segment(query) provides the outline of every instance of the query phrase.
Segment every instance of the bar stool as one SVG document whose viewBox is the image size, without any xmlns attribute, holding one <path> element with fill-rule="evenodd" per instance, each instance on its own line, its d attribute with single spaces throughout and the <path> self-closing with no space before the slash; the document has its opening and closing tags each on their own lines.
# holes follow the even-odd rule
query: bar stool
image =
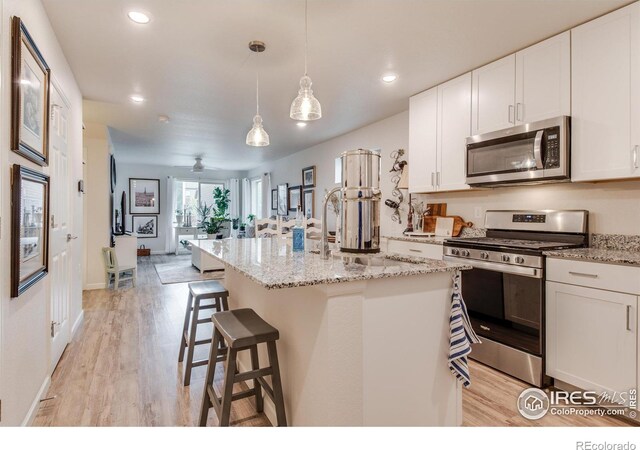
<svg viewBox="0 0 640 450">
<path fill-rule="evenodd" d="M 276 345 L 276 341 L 279 337 L 279 331 L 270 325 L 251 309 L 247 308 L 214 313 L 212 319 L 214 326 L 213 338 L 200 416 L 200 425 L 205 427 L 210 407 L 214 408 L 219 419 L 220 426 L 229 426 L 231 407 L 232 401 L 248 397 L 255 396 L 256 408 L 257 412 L 263 412 L 262 388 L 275 404 L 277 422 L 277 426 L 286 426 L 286 420 L 284 403 Z M 222 397 L 218 397 L 213 387 L 214 381 L 215 369 L 221 351 L 226 351 L 226 365 L 223 388 Z M 251 371 L 241 373 L 237 373 L 237 352 L 249 349 L 251 358 Z M 266 343 L 269 357 L 269 367 L 260 368 L 257 345 L 261 343 Z M 233 383 L 255 379 L 253 388 L 233 394 Z M 273 389 L 268 385 L 264 379 L 266 375 L 271 375 Z M 219 349 L 217 344 L 223 340 L 226 344 L 226 349 Z"/>
<path fill-rule="evenodd" d="M 185 317 L 178 362 L 182 362 L 184 358 L 185 348 L 188 348 L 187 359 L 185 367 L 184 382 L 184 386 L 188 386 L 190 383 L 192 368 L 199 366 L 206 365 L 208 360 L 193 361 L 195 347 L 199 345 L 207 344 L 211 343 L 211 339 L 196 340 L 197 330 L 197 325 L 211 322 L 211 317 L 199 318 L 199 313 L 201 310 L 212 309 L 219 312 L 228 310 L 228 291 L 217 281 L 205 281 L 188 283 L 189 293 Z M 202 300 L 214 299 L 213 304 L 201 304 Z"/>
</svg>

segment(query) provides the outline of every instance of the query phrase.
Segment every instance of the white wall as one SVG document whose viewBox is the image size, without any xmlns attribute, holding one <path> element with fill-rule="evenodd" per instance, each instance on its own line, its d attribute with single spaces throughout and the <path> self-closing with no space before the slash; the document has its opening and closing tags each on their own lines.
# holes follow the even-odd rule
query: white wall
<svg viewBox="0 0 640 450">
<path fill-rule="evenodd" d="M 381 185 L 382 193 L 381 220 L 381 235 L 400 235 L 406 226 L 406 199 L 402 226 L 391 220 L 392 210 L 384 204 L 384 200 L 391 198 L 392 187 L 390 170 L 393 162 L 390 153 L 400 148 L 408 149 L 408 134 L 409 118 L 408 111 L 401 113 L 296 153 L 276 161 L 267 163 L 249 172 L 251 178 L 258 176 L 265 172 L 271 172 L 271 186 L 273 190 L 278 184 L 287 183 L 291 186 L 302 184 L 302 169 L 311 165 L 316 165 L 315 210 L 315 216 L 321 219 L 321 208 L 326 189 L 328 190 L 336 186 L 334 182 L 334 160 L 344 151 L 360 148 L 382 150 L 382 168 Z M 334 219 L 334 214 L 329 212 L 329 227 L 333 229 Z M 304 129 L 299 132 L 309 131 Z"/>
<path fill-rule="evenodd" d="M 2 233 L 0 243 L 0 397 L 2 401 L 2 425 L 18 425 L 29 420 L 39 405 L 38 400 L 49 379 L 50 342 L 49 337 L 49 320 L 50 277 L 45 278 L 16 299 L 10 299 L 10 223 L 11 211 L 9 174 L 11 164 L 21 164 L 48 173 L 48 168 L 42 169 L 9 150 L 11 69 L 11 41 L 10 18 L 15 15 L 21 17 L 50 67 L 53 75 L 70 101 L 69 151 L 72 165 L 70 169 L 74 180 L 81 179 L 82 167 L 82 103 L 81 94 L 43 8 L 39 0 L 3 0 L 2 5 L 2 17 L 0 22 L 2 49 L 0 58 L 2 86 L 1 92 L 0 163 Z M 70 233 L 82 237 L 82 204 L 79 194 L 74 194 L 72 204 Z M 73 325 L 81 312 L 81 294 L 74 292 L 70 307 L 70 320 Z M 77 239 L 71 252 L 73 270 L 81 265 L 82 239 Z"/>
<path fill-rule="evenodd" d="M 107 127 L 101 124 L 85 123 L 86 128 L 84 132 L 85 172 L 85 240 L 84 289 L 101 289 L 105 287 L 104 267 L 101 248 L 110 246 L 110 229 L 111 225 L 109 213 L 110 191 L 110 170 L 109 165 L 111 152 L 108 137 Z"/>
<path fill-rule="evenodd" d="M 238 171 L 206 170 L 201 174 L 194 174 L 187 168 L 164 166 L 118 163 L 117 149 L 115 153 L 117 168 L 117 182 L 114 197 L 114 207 L 119 209 L 123 190 L 127 195 L 127 213 L 129 213 L 129 178 L 151 178 L 160 180 L 160 214 L 158 220 L 158 238 L 139 238 L 138 245 L 144 245 L 154 253 L 165 253 L 166 233 L 173 231 L 167 229 L 167 216 L 174 217 L 174 211 L 168 203 L 167 190 L 167 177 L 172 176 L 183 180 L 206 181 L 222 181 L 226 182 L 231 178 L 242 178 L 246 172 Z M 131 231 L 131 215 L 127 214 L 125 219 L 126 230 Z"/>
</svg>

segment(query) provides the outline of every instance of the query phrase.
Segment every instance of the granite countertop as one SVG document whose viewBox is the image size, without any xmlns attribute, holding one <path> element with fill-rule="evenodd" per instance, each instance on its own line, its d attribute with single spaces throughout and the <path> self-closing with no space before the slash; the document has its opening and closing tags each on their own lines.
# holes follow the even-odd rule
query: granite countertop
<svg viewBox="0 0 640 450">
<path fill-rule="evenodd" d="M 640 252 L 614 249 L 592 248 L 578 248 L 572 249 L 549 251 L 544 252 L 544 256 L 568 259 L 589 261 L 594 262 L 616 264 L 640 266 Z"/>
<path fill-rule="evenodd" d="M 421 243 L 426 243 L 431 244 L 442 245 L 447 237 L 439 236 L 381 236 L 385 239 L 392 240 Z"/>
<path fill-rule="evenodd" d="M 260 238 L 254 239 L 193 240 L 190 243 L 223 262 L 229 267 L 241 273 L 266 289 L 276 289 L 338 283 L 365 280 L 447 272 L 472 269 L 469 265 L 447 263 L 442 261 L 425 258 L 416 258 L 390 254 L 378 256 L 370 266 L 354 262 L 354 258 L 332 257 L 327 260 L 322 260 L 319 254 L 308 251 L 297 253 L 292 253 L 290 240 L 278 238 Z"/>
</svg>

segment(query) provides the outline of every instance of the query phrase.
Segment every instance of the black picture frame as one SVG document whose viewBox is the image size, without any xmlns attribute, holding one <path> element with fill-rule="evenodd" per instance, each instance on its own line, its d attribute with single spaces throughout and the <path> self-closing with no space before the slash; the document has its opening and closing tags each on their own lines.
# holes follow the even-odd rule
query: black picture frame
<svg viewBox="0 0 640 450">
<path fill-rule="evenodd" d="M 303 191 L 303 213 L 306 219 L 315 217 L 315 193 L 314 189 L 307 189 Z"/>
<path fill-rule="evenodd" d="M 298 205 L 303 206 L 302 201 L 303 203 L 302 192 L 302 185 L 294 186 L 288 188 L 288 200 L 287 198 L 288 206 L 288 211 L 297 211 Z M 296 199 L 297 196 L 297 201 Z"/>
<path fill-rule="evenodd" d="M 160 203 L 161 199 L 160 194 L 160 179 L 140 178 L 129 178 L 129 214 L 134 215 L 160 215 Z M 136 197 L 137 192 L 143 195 L 140 191 L 144 190 L 144 194 L 147 194 L 147 189 L 153 189 L 150 193 L 151 197 Z M 146 206 L 143 204 L 150 201 L 150 205 Z"/>
<path fill-rule="evenodd" d="M 113 154 L 111 154 L 110 157 L 110 179 L 111 193 L 113 194 L 115 191 L 116 186 L 117 182 L 116 163 L 115 158 Z"/>
<path fill-rule="evenodd" d="M 32 169 L 19 165 L 14 165 L 12 175 L 12 222 L 11 245 L 11 295 L 14 299 L 19 296 L 48 274 L 49 228 L 49 209 L 50 193 L 48 176 Z M 23 275 L 23 269 L 30 271 Z M 42 186 L 41 194 L 37 187 Z M 29 266 L 33 266 L 30 270 Z"/>
<path fill-rule="evenodd" d="M 310 166 L 302 169 L 302 188 L 312 188 L 316 186 L 316 165 Z"/>
<path fill-rule="evenodd" d="M 151 238 L 158 238 L 158 215 L 135 215 L 131 217 L 132 223 L 131 231 L 140 239 Z M 147 219 L 147 223 L 151 223 L 152 228 L 152 232 L 149 234 L 140 231 L 139 226 L 144 223 Z"/>
<path fill-rule="evenodd" d="M 288 216 L 288 206 L 289 208 L 288 199 L 288 183 L 285 183 L 277 185 L 278 199 L 277 208 L 277 216 Z"/>
<path fill-rule="evenodd" d="M 271 210 L 273 210 L 277 211 L 278 207 L 278 193 L 277 189 L 272 189 L 271 192 Z"/>
<path fill-rule="evenodd" d="M 20 17 L 14 16 L 11 23 L 12 42 L 11 81 L 11 131 L 10 136 L 11 150 L 40 166 L 48 166 L 50 91 L 50 69 Z M 23 67 L 28 69 L 23 73 Z"/>
</svg>

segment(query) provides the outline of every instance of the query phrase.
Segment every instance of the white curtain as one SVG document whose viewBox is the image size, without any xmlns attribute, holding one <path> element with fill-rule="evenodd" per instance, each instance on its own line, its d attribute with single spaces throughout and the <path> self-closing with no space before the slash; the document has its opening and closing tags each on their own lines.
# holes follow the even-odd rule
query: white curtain
<svg viewBox="0 0 640 450">
<path fill-rule="evenodd" d="M 230 201 L 230 207 L 229 211 L 231 219 L 240 218 L 240 183 L 239 179 L 229 179 Z"/>
<path fill-rule="evenodd" d="M 251 208 L 251 184 L 249 178 L 242 178 L 242 213 L 241 222 L 245 221 L 247 216 L 250 214 Z"/>
<path fill-rule="evenodd" d="M 166 212 L 166 219 L 165 224 L 167 232 L 165 234 L 166 237 L 165 248 L 166 253 L 172 253 L 176 251 L 175 245 L 174 226 L 173 228 L 174 215 L 176 208 L 175 178 L 171 176 L 167 176 L 167 187 L 166 194 L 167 198 L 168 212 Z"/>
<path fill-rule="evenodd" d="M 262 218 L 268 218 L 270 215 L 271 183 L 270 180 L 270 173 L 264 173 L 261 178 L 262 191 L 261 196 L 262 206 L 261 211 L 262 209 Z"/>
</svg>

